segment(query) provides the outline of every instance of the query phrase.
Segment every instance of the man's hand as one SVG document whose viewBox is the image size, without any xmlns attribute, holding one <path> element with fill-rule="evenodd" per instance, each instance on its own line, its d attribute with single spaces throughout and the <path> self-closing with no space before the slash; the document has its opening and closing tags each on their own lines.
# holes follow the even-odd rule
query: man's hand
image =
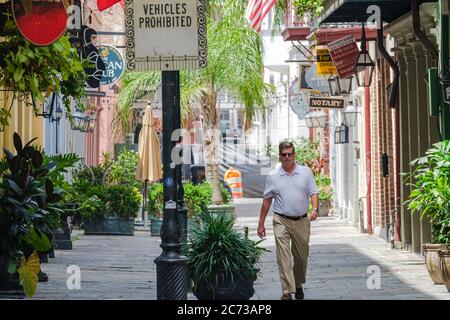
<svg viewBox="0 0 450 320">
<path fill-rule="evenodd" d="M 311 214 L 309 216 L 309 220 L 311 221 L 316 220 L 318 215 L 317 216 L 317 211 L 313 210 Z"/>
<path fill-rule="evenodd" d="M 258 225 L 258 229 L 257 231 L 258 235 L 260 238 L 264 238 L 266 236 L 265 227 L 262 223 L 262 225 L 260 224 Z"/>
</svg>

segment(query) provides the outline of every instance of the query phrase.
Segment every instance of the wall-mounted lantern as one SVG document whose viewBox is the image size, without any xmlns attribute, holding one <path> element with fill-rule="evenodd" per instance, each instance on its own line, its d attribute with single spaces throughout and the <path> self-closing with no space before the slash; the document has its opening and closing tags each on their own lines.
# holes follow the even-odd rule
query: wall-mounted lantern
<svg viewBox="0 0 450 320">
<path fill-rule="evenodd" d="M 362 28 L 362 32 L 361 49 L 356 60 L 355 69 L 355 73 L 357 82 L 359 87 L 370 87 L 372 80 L 373 74 L 375 67 L 375 65 L 368 52 L 366 46 L 366 39 L 364 23 L 363 22 Z"/>
<path fill-rule="evenodd" d="M 350 99 L 347 103 L 348 103 L 347 107 L 344 109 L 343 114 L 343 124 L 344 124 L 348 127 L 354 127 L 356 124 L 357 116 L 358 112 L 354 105 L 353 107 L 353 103 Z"/>
</svg>

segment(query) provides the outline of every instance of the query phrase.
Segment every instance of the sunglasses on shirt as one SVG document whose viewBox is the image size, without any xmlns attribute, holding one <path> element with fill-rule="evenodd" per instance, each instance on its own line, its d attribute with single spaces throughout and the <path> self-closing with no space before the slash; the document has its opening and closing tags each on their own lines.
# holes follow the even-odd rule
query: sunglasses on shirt
<svg viewBox="0 0 450 320">
<path fill-rule="evenodd" d="M 283 157 L 284 157 L 288 156 L 286 157 L 292 157 L 294 153 L 292 152 L 290 153 L 281 153 L 282 158 Z"/>
</svg>

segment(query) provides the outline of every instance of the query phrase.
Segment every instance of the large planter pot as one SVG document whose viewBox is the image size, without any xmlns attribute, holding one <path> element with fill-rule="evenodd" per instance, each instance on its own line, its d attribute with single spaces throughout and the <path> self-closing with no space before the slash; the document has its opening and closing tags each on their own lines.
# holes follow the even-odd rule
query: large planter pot
<svg viewBox="0 0 450 320">
<path fill-rule="evenodd" d="M 332 201 L 330 200 L 325 200 L 327 201 L 322 200 L 320 201 L 319 202 L 319 209 L 318 216 L 321 217 L 326 217 L 330 215 L 330 211 L 332 210 Z"/>
<path fill-rule="evenodd" d="M 227 214 L 233 217 L 234 218 L 236 218 L 235 209 L 236 211 L 236 206 L 232 204 L 228 204 L 226 205 L 211 205 L 207 207 L 208 212 L 213 213 L 211 214 L 223 213 Z"/>
<path fill-rule="evenodd" d="M 444 250 L 440 249 L 436 251 L 438 255 L 440 260 L 440 270 L 441 278 L 443 281 L 448 291 L 450 292 L 450 249 L 446 249 Z M 447 246 L 447 248 L 450 248 L 450 246 Z"/>
<path fill-rule="evenodd" d="M 24 297 L 25 296 L 23 288 L 20 284 L 19 278 L 14 276 L 14 274 L 16 267 L 16 260 L 12 258 L 5 252 L 0 252 L 0 298 Z"/>
<path fill-rule="evenodd" d="M 153 236 L 160 236 L 161 234 L 162 219 L 158 218 L 151 217 L 150 220 L 150 235 Z"/>
<path fill-rule="evenodd" d="M 54 249 L 65 250 L 72 250 L 71 229 L 68 222 L 68 218 L 66 214 L 62 214 L 64 215 L 61 215 L 60 224 L 60 228 L 57 229 L 52 231 L 53 237 L 53 247 Z"/>
<path fill-rule="evenodd" d="M 447 245 L 443 244 L 432 244 L 428 243 L 423 245 L 423 250 L 425 257 L 426 266 L 429 274 L 434 284 L 443 284 L 444 282 L 441 276 L 440 267 L 440 259 L 438 255 L 437 250 L 446 249 Z"/>
<path fill-rule="evenodd" d="M 91 221 L 85 220 L 83 224 L 84 234 L 87 235 L 129 235 L 134 236 L 134 219 L 130 218 L 104 217 L 106 218 Z"/>
<path fill-rule="evenodd" d="M 209 283 L 203 279 L 199 281 L 198 285 L 193 288 L 193 293 L 197 298 L 199 300 L 249 300 L 254 294 L 254 290 L 253 286 L 254 280 L 242 273 L 238 273 L 234 275 L 234 282 L 231 281 L 231 276 L 223 271 L 219 271 L 215 272 L 219 275 L 217 284 Z"/>
</svg>

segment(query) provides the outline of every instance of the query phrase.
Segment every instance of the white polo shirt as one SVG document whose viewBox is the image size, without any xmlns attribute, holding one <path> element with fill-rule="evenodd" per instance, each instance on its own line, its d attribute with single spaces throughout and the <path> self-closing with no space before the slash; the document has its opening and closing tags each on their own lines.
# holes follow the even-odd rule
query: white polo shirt
<svg viewBox="0 0 450 320">
<path fill-rule="evenodd" d="M 311 195 L 319 193 L 312 171 L 306 166 L 301 166 L 296 164 L 295 172 L 291 175 L 287 174 L 281 165 L 277 168 L 271 171 L 266 181 L 263 195 L 264 199 L 274 197 L 274 202 L 273 211 L 288 216 L 301 216 L 308 212 L 309 204 L 309 198 Z"/>
</svg>

